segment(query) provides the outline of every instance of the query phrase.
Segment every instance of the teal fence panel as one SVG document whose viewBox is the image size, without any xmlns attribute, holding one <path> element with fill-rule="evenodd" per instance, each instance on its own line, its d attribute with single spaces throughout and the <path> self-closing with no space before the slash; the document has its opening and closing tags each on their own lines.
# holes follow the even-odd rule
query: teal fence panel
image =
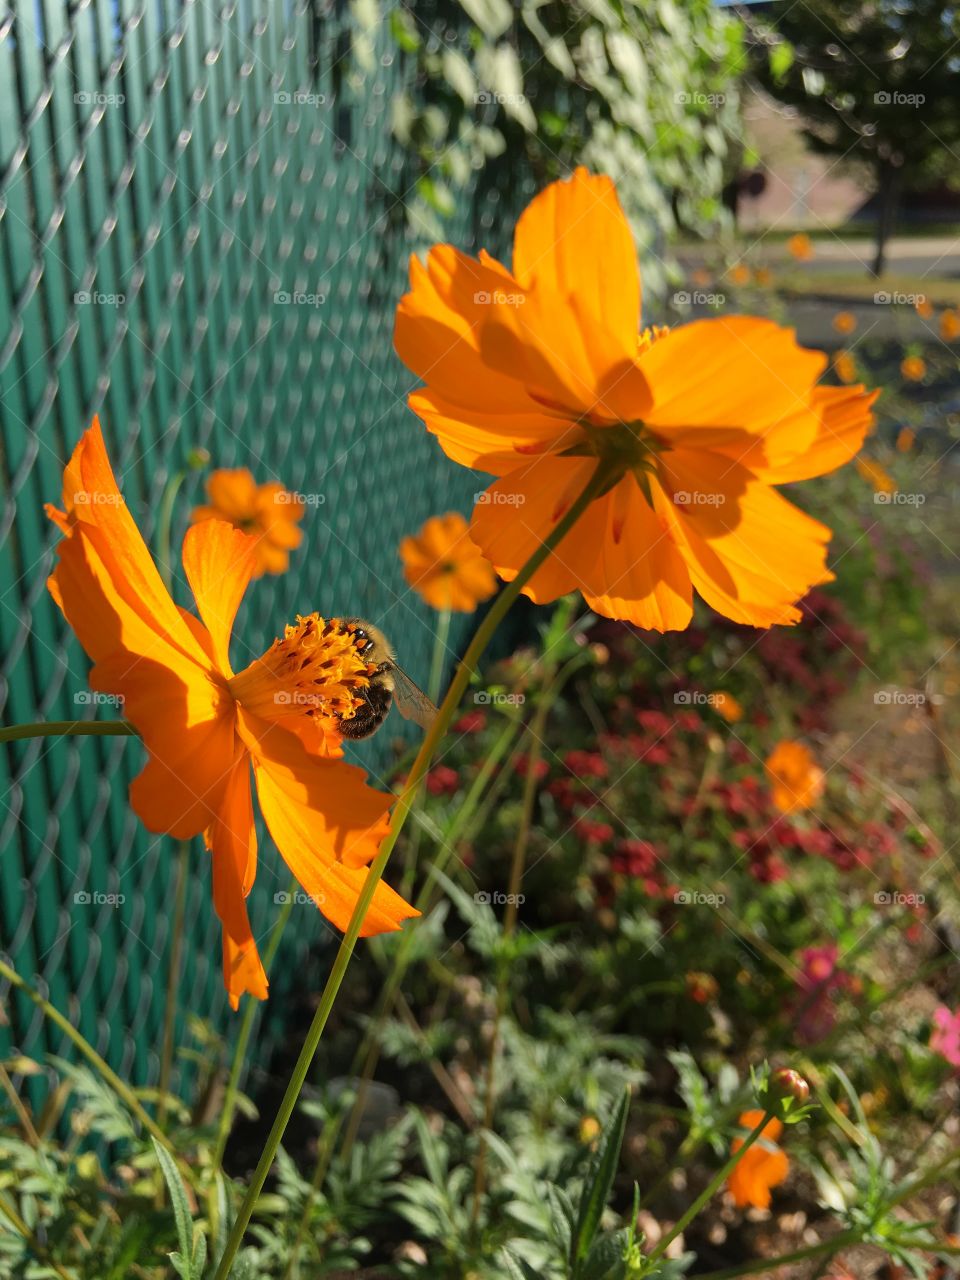
<svg viewBox="0 0 960 1280">
<path fill-rule="evenodd" d="M 352 78 L 348 5 L 236 3 L 29 0 L 0 11 L 0 471 L 5 499 L 0 530 L 0 695 L 4 723 L 110 714 L 88 703 L 87 662 L 45 590 L 55 538 L 41 505 L 59 500 L 63 463 L 94 413 L 99 413 L 127 503 L 149 539 L 164 488 L 195 447 L 208 449 L 214 466 L 248 466 L 258 478 L 316 495 L 290 574 L 254 584 L 237 625 L 245 653 L 259 654 L 298 611 L 366 615 L 392 632 L 410 674 L 425 681 L 435 620 L 404 584 L 395 548 L 433 512 L 468 507 L 478 479 L 447 461 L 403 405 L 411 380 L 391 350 L 393 308 L 404 288 L 410 243 L 402 201 L 416 177 L 389 131 L 390 99 L 407 74 L 391 41 L 374 32 L 375 74 Z M 126 788 L 143 762 L 135 739 L 35 739 L 0 751 L 0 949 L 124 1076 L 142 1084 L 158 1077 L 176 873 L 173 842 L 145 832 L 127 805 Z M 236 1027 L 221 986 L 219 927 L 211 909 L 208 858 L 196 840 L 191 859 L 179 1010 L 194 1012 L 230 1037 Z M 316 956 L 318 941 L 333 934 L 312 909 L 295 909 L 274 972 L 273 1007 L 291 981 L 320 984 L 330 959 Z M 69 1053 L 69 1044 L 32 1003 L 0 987 L 0 1055 Z M 493 184 L 465 199 L 447 227 L 451 241 L 502 248 L 503 205 Z M 265 841 L 250 909 L 256 934 L 264 939 L 289 876 L 272 846 Z M 175 546 L 203 486 L 193 473 L 180 496 Z M 386 731 L 361 756 L 377 779 L 390 759 Z M 121 905 L 94 901 L 94 894 L 123 896 Z"/>
</svg>

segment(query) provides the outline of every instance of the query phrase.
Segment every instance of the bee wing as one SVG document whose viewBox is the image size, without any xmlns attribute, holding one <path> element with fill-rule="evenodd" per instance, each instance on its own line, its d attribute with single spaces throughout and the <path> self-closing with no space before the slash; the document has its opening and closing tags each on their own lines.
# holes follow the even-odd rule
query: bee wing
<svg viewBox="0 0 960 1280">
<path fill-rule="evenodd" d="M 395 664 L 391 664 L 390 672 L 394 683 L 393 696 L 396 707 L 404 718 L 413 721 L 424 729 L 429 729 L 437 714 L 437 708 L 422 690 Z"/>
</svg>

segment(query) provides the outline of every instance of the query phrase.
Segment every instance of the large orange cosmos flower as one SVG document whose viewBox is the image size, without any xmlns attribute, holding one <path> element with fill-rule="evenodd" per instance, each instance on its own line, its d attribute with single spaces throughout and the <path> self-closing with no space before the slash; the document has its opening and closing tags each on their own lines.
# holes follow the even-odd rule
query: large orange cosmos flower
<svg viewBox="0 0 960 1280">
<path fill-rule="evenodd" d="M 352 715 L 369 674 L 349 629 L 313 615 L 300 619 L 266 653 L 235 674 L 228 650 L 236 611 L 257 565 L 257 540 L 216 519 L 190 527 L 183 544 L 183 565 L 200 617 L 175 605 L 120 494 L 97 419 L 80 441 L 64 473 L 63 511 L 49 505 L 46 512 L 64 534 L 48 587 L 93 663 L 91 687 L 123 698 L 124 712 L 144 740 L 149 762 L 131 785 L 131 805 L 149 830 L 186 839 L 202 832 L 212 856 L 213 898 L 223 929 L 224 981 L 234 1008 L 244 991 L 264 999 L 268 985 L 249 924 L 245 901 L 255 877 L 257 851 L 250 780 L 252 766 L 261 811 L 281 854 L 307 894 L 335 926 L 345 929 L 384 832 L 391 797 L 367 787 L 363 771 L 343 761 L 334 715 Z M 381 882 L 360 932 L 367 935 L 393 930 L 417 912 Z"/>
<path fill-rule="evenodd" d="M 206 484 L 208 504 L 195 508 L 191 516 L 194 523 L 213 518 L 226 521 L 241 531 L 256 536 L 256 566 L 254 576 L 284 573 L 288 568 L 290 550 L 300 546 L 303 535 L 297 525 L 304 515 L 304 502 L 275 481 L 258 485 L 248 468 L 215 470 L 208 478 Z"/>
<path fill-rule="evenodd" d="M 773 1117 L 764 1127 L 760 1136 L 745 1153 L 730 1175 L 727 1184 L 737 1207 L 769 1208 L 771 1201 L 771 1188 L 783 1182 L 789 1173 L 789 1157 L 775 1144 L 783 1129 L 782 1122 Z M 751 1110 L 739 1115 L 739 1125 L 749 1132 L 759 1126 L 764 1114 L 761 1110 Z M 743 1145 L 744 1138 L 734 1138 L 731 1147 L 731 1154 L 735 1154 Z"/>
<path fill-rule="evenodd" d="M 470 537 L 467 522 L 459 512 L 449 512 L 442 516 L 432 517 L 426 521 L 416 536 L 407 536 L 400 543 L 399 551 L 407 581 L 433 609 L 472 612 L 482 602 L 494 594 L 498 586 L 493 568 Z"/>
<path fill-rule="evenodd" d="M 718 611 L 737 621 L 761 626 L 799 620 L 796 602 L 814 585 L 831 579 L 824 560 L 830 531 L 786 501 L 772 486 L 828 472 L 855 455 L 870 423 L 870 399 L 861 388 L 815 387 L 826 357 L 798 347 L 792 332 L 765 320 L 734 316 L 696 321 L 673 331 L 639 332 L 640 286 L 632 237 L 611 181 L 578 169 L 571 179 L 551 184 L 527 208 L 516 227 L 512 273 L 483 251 L 477 261 L 444 244 L 431 249 L 426 265 L 411 259 L 411 290 L 399 303 L 394 340 L 400 357 L 427 384 L 408 401 L 453 460 L 499 477 L 473 512 L 472 533 L 482 551 L 508 581 L 539 547 L 601 462 L 614 473 L 609 487 L 531 578 L 524 591 L 538 603 L 580 588 L 593 610 L 661 630 L 685 628 L 691 618 L 693 586 Z"/>
</svg>

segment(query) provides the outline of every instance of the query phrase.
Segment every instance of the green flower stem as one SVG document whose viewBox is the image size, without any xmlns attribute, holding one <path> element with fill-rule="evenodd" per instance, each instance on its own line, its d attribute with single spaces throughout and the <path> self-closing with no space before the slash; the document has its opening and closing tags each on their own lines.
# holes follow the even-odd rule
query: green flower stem
<svg viewBox="0 0 960 1280">
<path fill-rule="evenodd" d="M 763 1115 L 759 1123 L 743 1141 L 741 1145 L 682 1216 L 667 1235 L 661 1239 L 647 1260 L 649 1266 L 661 1258 L 674 1239 L 681 1235 L 686 1228 L 696 1217 L 717 1191 L 726 1181 L 749 1149 L 760 1137 L 765 1127 L 774 1117 L 774 1112 L 767 1110 Z"/>
<path fill-rule="evenodd" d="M 769 1274 L 779 1267 L 803 1261 L 829 1251 L 835 1253 L 845 1248 L 854 1246 L 861 1241 L 861 1233 L 855 1230 L 848 1230 L 825 1240 L 790 1253 L 771 1258 L 759 1259 L 730 1268 L 696 1275 L 689 1280 L 735 1280 L 739 1277 L 763 1272 Z"/>
<path fill-rule="evenodd" d="M 213 1159 L 214 1170 L 220 1169 L 236 1106 L 240 1079 L 255 1015 L 262 1003 L 254 997 L 247 995 L 236 1042 L 219 1122 L 217 1138 Z M 291 913 L 298 884 L 294 878 L 272 929 L 263 957 L 264 968 L 268 975 Z"/>
<path fill-rule="evenodd" d="M 133 725 L 126 721 L 48 721 L 0 727 L 0 742 L 23 740 L 38 737 L 65 736 L 137 736 L 137 731 Z"/>
<path fill-rule="evenodd" d="M 18 989 L 38 1007 L 70 1040 L 126 1105 L 150 1134 L 168 1151 L 176 1157 L 176 1153 L 168 1137 L 147 1112 L 132 1090 L 109 1066 L 105 1060 L 68 1020 L 65 1016 L 44 998 L 12 968 L 0 959 L 0 975 Z"/>
<path fill-rule="evenodd" d="M 427 693 L 431 700 L 435 703 L 439 701 L 444 667 L 447 655 L 452 615 L 450 609 L 443 609 L 438 614 Z"/>
<path fill-rule="evenodd" d="M 583 513 L 606 488 L 611 477 L 605 464 L 599 462 L 587 486 L 511 582 L 505 586 L 478 628 L 456 672 L 437 715 L 424 738 L 404 788 L 396 804 L 390 829 L 367 875 L 301 1051 L 214 1276 L 214 1280 L 226 1280 L 304 1083 L 323 1031 L 345 975 L 366 913 L 409 812 L 415 795 L 428 770 L 434 754 L 450 724 L 479 661 L 498 626 L 528 580 L 566 536 Z"/>
<path fill-rule="evenodd" d="M 7 1199 L 5 1195 L 0 1194 L 0 1211 L 8 1220 L 14 1229 L 22 1238 L 30 1251 L 42 1265 L 48 1268 L 64 1280 L 76 1280 L 76 1273 L 69 1272 L 58 1263 L 52 1259 L 45 1247 L 37 1240 L 27 1224 L 18 1213 L 16 1209 Z"/>
</svg>

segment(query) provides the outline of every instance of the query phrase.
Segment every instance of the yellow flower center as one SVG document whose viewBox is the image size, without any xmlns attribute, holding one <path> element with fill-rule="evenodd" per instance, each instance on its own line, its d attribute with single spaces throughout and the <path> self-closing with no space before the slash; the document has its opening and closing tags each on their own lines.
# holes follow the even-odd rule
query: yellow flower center
<svg viewBox="0 0 960 1280">
<path fill-rule="evenodd" d="M 293 716 L 350 717 L 362 702 L 361 690 L 368 685 L 372 668 L 360 655 L 355 631 L 339 619 L 325 621 L 315 612 L 285 627 L 284 637 L 275 640 L 268 651 L 227 682 L 230 693 L 244 708 L 263 717 L 275 719 Z"/>
</svg>

